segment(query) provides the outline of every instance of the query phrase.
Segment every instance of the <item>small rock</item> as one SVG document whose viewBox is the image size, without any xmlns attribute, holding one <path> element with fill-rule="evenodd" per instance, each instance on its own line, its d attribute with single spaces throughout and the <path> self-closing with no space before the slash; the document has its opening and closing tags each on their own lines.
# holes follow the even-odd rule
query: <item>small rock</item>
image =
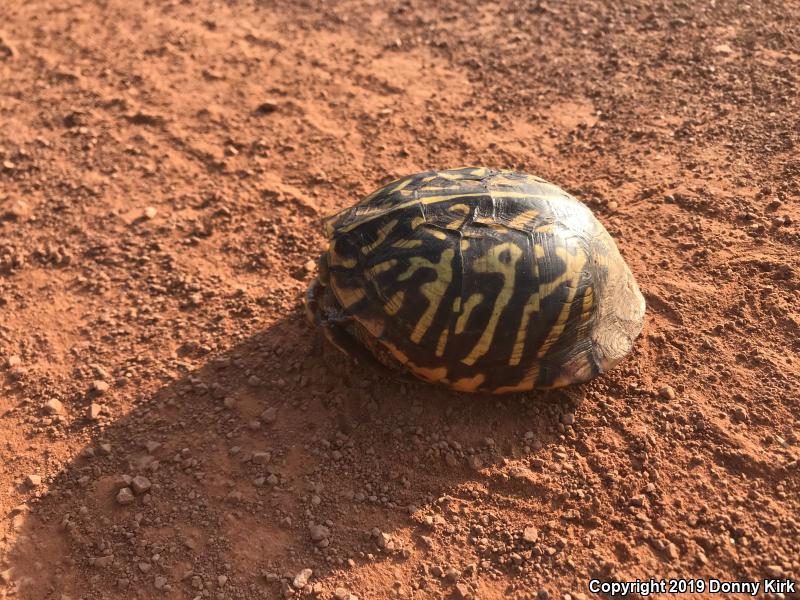
<svg viewBox="0 0 800 600">
<path fill-rule="evenodd" d="M 675 390 L 670 386 L 666 385 L 659 389 L 659 395 L 662 399 L 667 400 L 675 400 L 676 396 Z"/>
<path fill-rule="evenodd" d="M 734 421 L 739 422 L 746 422 L 749 418 L 746 410 L 742 406 L 737 406 L 734 410 L 732 416 Z"/>
<path fill-rule="evenodd" d="M 26 484 L 30 487 L 37 487 L 41 485 L 42 479 L 40 475 L 34 474 L 29 474 L 26 478 Z"/>
<path fill-rule="evenodd" d="M 333 600 L 350 600 L 351 596 L 349 591 L 341 587 L 337 587 L 334 591 L 333 596 Z"/>
<path fill-rule="evenodd" d="M 118 493 L 116 497 L 117 503 L 121 505 L 127 505 L 132 503 L 135 501 L 135 497 L 132 491 L 129 487 L 123 487 Z"/>
<path fill-rule="evenodd" d="M 64 407 L 62 403 L 56 399 L 49 399 L 44 405 L 44 409 L 47 414 L 54 415 L 60 415 L 64 413 Z"/>
<path fill-rule="evenodd" d="M 102 380 L 94 380 L 91 385 L 91 391 L 97 395 L 102 395 L 106 393 L 110 388 L 109 384 Z"/>
<path fill-rule="evenodd" d="M 166 577 L 160 576 L 156 576 L 154 580 L 154 584 L 155 588 L 159 590 L 163 589 L 166 585 L 167 581 Z"/>
<path fill-rule="evenodd" d="M 93 566 L 100 568 L 105 568 L 109 566 L 113 563 L 114 557 L 113 555 L 105 555 L 107 556 L 95 557 L 90 561 Z"/>
<path fill-rule="evenodd" d="M 673 543 L 671 542 L 667 544 L 666 551 L 667 555 L 671 560 L 675 560 L 679 559 L 680 555 L 678 547 Z"/>
<path fill-rule="evenodd" d="M 304 270 L 309 273 L 313 272 L 316 267 L 316 262 L 312 260 L 308 260 L 304 265 Z"/>
<path fill-rule="evenodd" d="M 765 571 L 768 576 L 773 579 L 780 578 L 784 577 L 784 570 L 780 565 L 776 565 L 768 565 L 765 567 Z"/>
<path fill-rule="evenodd" d="M 454 568 L 451 567 L 446 570 L 445 576 L 447 580 L 454 583 L 461 577 L 461 572 Z"/>
<path fill-rule="evenodd" d="M 145 445 L 146 451 L 147 449 L 148 454 L 153 454 L 157 451 L 162 447 L 162 444 L 158 442 L 154 441 L 148 441 Z"/>
<path fill-rule="evenodd" d="M 152 206 L 148 206 L 144 209 L 143 213 L 143 217 L 146 219 L 150 220 L 156 217 L 158 212 L 156 208 Z"/>
<path fill-rule="evenodd" d="M 261 465 L 269 463 L 271 460 L 271 452 L 254 452 L 251 459 L 253 463 L 257 464 L 261 464 Z"/>
<path fill-rule="evenodd" d="M 561 420 L 562 424 L 567 425 L 573 425 L 575 421 L 575 414 L 573 413 L 566 413 L 561 416 Z"/>
<path fill-rule="evenodd" d="M 306 568 L 300 571 L 294 578 L 293 583 L 293 587 L 299 590 L 305 587 L 313 573 L 312 569 Z"/>
<path fill-rule="evenodd" d="M 472 600 L 473 596 L 470 589 L 466 583 L 461 582 L 455 585 L 455 597 L 460 600 Z"/>
<path fill-rule="evenodd" d="M 103 410 L 103 406 L 97 403 L 91 403 L 88 410 L 88 418 L 91 420 L 98 420 Z"/>
<path fill-rule="evenodd" d="M 274 407 L 272 407 L 267 409 L 262 413 L 260 417 L 263 422 L 267 423 L 275 423 L 277 416 L 277 409 Z"/>
<path fill-rule="evenodd" d="M 226 575 L 219 575 L 217 579 L 217 583 L 219 587 L 223 587 L 227 584 L 228 578 Z"/>
<path fill-rule="evenodd" d="M 151 487 L 151 482 L 145 477 L 140 475 L 132 478 L 131 486 L 133 490 L 137 495 L 147 492 Z"/>
<path fill-rule="evenodd" d="M 274 101 L 269 100 L 262 103 L 257 107 L 256 112 L 263 114 L 269 114 L 274 112 L 278 110 L 279 105 Z"/>
<path fill-rule="evenodd" d="M 7 367 L 9 368 L 13 368 L 18 366 L 21 364 L 21 360 L 19 356 L 13 355 L 7 359 Z"/>
<path fill-rule="evenodd" d="M 523 532 L 523 537 L 522 535 L 524 541 L 529 543 L 533 543 L 537 542 L 539 534 L 538 528 L 531 526 L 525 528 Z"/>
<path fill-rule="evenodd" d="M 311 539 L 316 542 L 318 542 L 328 538 L 330 534 L 330 529 L 322 525 L 315 524 L 309 528 Z"/>
<path fill-rule="evenodd" d="M 140 562 L 139 564 L 138 562 L 138 567 L 141 572 L 146 574 L 152 570 L 152 565 L 149 563 L 144 562 Z"/>
<path fill-rule="evenodd" d="M 713 48 L 714 53 L 724 55 L 729 55 L 733 53 L 733 50 L 730 45 L 726 43 L 722 43 L 715 46 Z"/>
</svg>

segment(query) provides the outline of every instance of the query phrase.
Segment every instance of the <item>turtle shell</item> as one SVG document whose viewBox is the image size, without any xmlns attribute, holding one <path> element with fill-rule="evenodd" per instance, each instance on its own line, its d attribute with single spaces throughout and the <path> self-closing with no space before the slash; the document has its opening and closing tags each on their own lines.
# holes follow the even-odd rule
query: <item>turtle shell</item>
<svg viewBox="0 0 800 600">
<path fill-rule="evenodd" d="M 322 261 L 328 263 L 326 281 L 344 318 L 353 320 L 357 339 L 385 363 L 385 356 L 418 377 L 463 391 L 513 392 L 582 382 L 612 367 L 629 352 L 642 327 L 646 305 L 634 279 L 610 235 L 584 204 L 554 185 L 532 175 L 478 167 L 421 173 L 394 181 L 326 221 L 331 246 Z"/>
</svg>

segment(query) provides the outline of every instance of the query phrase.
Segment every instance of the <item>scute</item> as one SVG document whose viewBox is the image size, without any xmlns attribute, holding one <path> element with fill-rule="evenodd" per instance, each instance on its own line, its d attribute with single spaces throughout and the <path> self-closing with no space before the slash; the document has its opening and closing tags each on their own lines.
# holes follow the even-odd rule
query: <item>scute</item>
<svg viewBox="0 0 800 600">
<path fill-rule="evenodd" d="M 632 302 L 635 308 L 626 316 L 636 322 L 625 331 L 627 337 L 639 335 L 644 305 L 632 276 L 604 228 L 584 205 L 559 188 L 534 176 L 477 167 L 426 173 L 398 179 L 327 221 L 331 242 L 328 256 L 331 288 L 346 313 L 367 333 L 422 379 L 444 383 L 461 390 L 512 391 L 569 384 L 589 379 L 610 362 L 593 337 L 599 315 L 612 320 L 614 308 L 603 305 L 604 286 L 610 281 L 630 281 L 633 285 L 614 302 Z M 613 340 L 629 347 L 633 339 Z M 613 326 L 603 335 L 615 337 Z"/>
</svg>

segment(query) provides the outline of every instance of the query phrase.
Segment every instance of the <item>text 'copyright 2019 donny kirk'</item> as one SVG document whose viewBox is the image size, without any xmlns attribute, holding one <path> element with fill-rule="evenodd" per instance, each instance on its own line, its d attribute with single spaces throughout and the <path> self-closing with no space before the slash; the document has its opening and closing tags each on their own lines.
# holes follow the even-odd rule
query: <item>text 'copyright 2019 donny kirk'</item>
<svg viewBox="0 0 800 600">
<path fill-rule="evenodd" d="M 698 593 L 723 594 L 746 594 L 754 597 L 760 594 L 777 593 L 795 593 L 797 588 L 796 582 L 790 579 L 779 579 L 771 578 L 749 581 L 729 581 L 713 578 L 658 579 L 652 579 L 629 581 L 604 581 L 597 579 L 590 580 L 588 587 L 591 593 L 600 594 L 613 597 L 624 597 L 630 594 L 637 594 L 644 597 L 654 594 L 694 594 Z"/>
</svg>

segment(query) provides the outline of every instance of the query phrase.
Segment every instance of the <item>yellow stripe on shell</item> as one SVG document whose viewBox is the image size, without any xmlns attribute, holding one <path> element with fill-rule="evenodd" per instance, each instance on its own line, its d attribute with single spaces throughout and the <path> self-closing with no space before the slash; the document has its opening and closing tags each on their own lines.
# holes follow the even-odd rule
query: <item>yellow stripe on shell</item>
<svg viewBox="0 0 800 600">
<path fill-rule="evenodd" d="M 504 393 L 527 391 L 531 390 L 534 387 L 539 374 L 539 366 L 535 365 L 529 369 L 519 383 L 509 386 L 502 386 L 493 390 L 493 393 L 499 394 Z"/>
<path fill-rule="evenodd" d="M 414 374 L 419 376 L 430 382 L 437 382 L 447 377 L 448 372 L 446 368 L 444 367 L 433 368 L 419 367 L 410 362 L 406 364 Z"/>
<path fill-rule="evenodd" d="M 463 332 L 473 309 L 481 303 L 483 299 L 483 294 L 479 293 L 474 293 L 463 304 L 463 312 L 461 312 L 461 298 L 456 298 L 454 302 L 454 307 L 453 309 L 455 313 L 460 313 L 455 326 L 455 333 L 459 334 Z M 459 307 L 455 307 L 457 303 Z"/>
<path fill-rule="evenodd" d="M 500 316 L 505 309 L 513 294 L 517 264 L 523 253 L 522 249 L 515 244 L 509 242 L 492 247 L 485 255 L 473 261 L 472 268 L 475 272 L 490 273 L 496 273 L 503 276 L 503 287 L 496 298 L 491 316 L 477 343 L 469 354 L 461 361 L 465 364 L 472 365 L 488 351 L 493 339 Z M 510 255 L 510 260 L 507 265 L 500 260 L 500 255 L 507 251 Z"/>
<path fill-rule="evenodd" d="M 443 232 L 436 229 L 430 228 L 426 228 L 426 229 L 430 235 L 431 235 L 437 239 L 442 240 L 444 240 L 448 238 L 447 234 Z"/>
<path fill-rule="evenodd" d="M 517 333 L 509 361 L 509 366 L 515 366 L 519 364 L 521 360 L 527 335 L 528 327 L 531 315 L 540 311 L 540 296 L 535 292 L 524 307 L 521 318 L 520 326 Z"/>
<path fill-rule="evenodd" d="M 423 240 L 419 239 L 403 239 L 395 242 L 390 245 L 394 248 L 406 249 L 415 248 L 420 246 L 423 244 Z"/>
<path fill-rule="evenodd" d="M 388 222 L 379 228 L 377 237 L 375 241 L 362 247 L 362 253 L 366 255 L 382 244 L 391 231 L 397 226 L 399 220 L 395 219 Z"/>
<path fill-rule="evenodd" d="M 485 381 L 485 376 L 483 373 L 479 373 L 471 377 L 462 378 L 451 383 L 451 387 L 459 391 L 468 392 L 475 392 L 481 384 Z"/>
<path fill-rule="evenodd" d="M 441 357 L 443 354 L 446 346 L 449 333 L 449 328 L 445 327 L 440 335 L 435 352 L 437 357 Z"/>
<path fill-rule="evenodd" d="M 556 321 L 551 328 L 545 340 L 537 353 L 538 358 L 543 357 L 562 334 L 565 328 L 568 317 L 571 310 L 571 306 L 577 292 L 578 282 L 586 262 L 586 257 L 580 247 L 576 245 L 576 251 L 574 255 L 568 253 L 565 247 L 557 249 L 563 251 L 563 255 L 559 254 L 565 262 L 564 274 L 563 277 L 569 278 L 570 282 L 568 289 L 567 297 Z"/>
<path fill-rule="evenodd" d="M 329 264 L 333 266 L 342 267 L 349 269 L 354 268 L 358 263 L 357 259 L 347 258 L 336 252 L 335 244 L 331 244 L 329 251 Z"/>
<path fill-rule="evenodd" d="M 392 295 L 392 296 L 384 305 L 384 310 L 388 315 L 393 316 L 399 311 L 402 305 L 405 296 L 405 292 L 401 290 Z"/>
<path fill-rule="evenodd" d="M 380 341 L 384 346 L 392 355 L 392 356 L 402 364 L 408 364 L 409 360 L 407 355 L 393 344 L 392 343 L 382 339 Z"/>
<path fill-rule="evenodd" d="M 346 309 L 352 306 L 364 298 L 365 298 L 365 291 L 361 288 L 346 288 L 335 286 L 334 288 L 335 294 L 342 307 Z"/>
<path fill-rule="evenodd" d="M 389 259 L 389 260 L 378 263 L 369 268 L 368 271 L 372 278 L 393 268 L 397 263 L 397 259 Z"/>
<path fill-rule="evenodd" d="M 524 211 L 509 221 L 509 226 L 513 228 L 522 227 L 535 219 L 540 215 L 540 211 L 531 209 Z"/>
<path fill-rule="evenodd" d="M 539 290 L 531 295 L 523 310 L 520 324 L 509 361 L 509 366 L 515 366 L 520 363 L 525 344 L 530 318 L 533 313 L 539 312 L 541 296 Z M 537 260 L 532 260 L 532 276 L 535 281 L 539 281 L 539 266 Z M 534 246 L 534 254 L 536 258 L 540 258 L 544 256 L 544 250 L 542 246 L 538 244 Z"/>
<path fill-rule="evenodd" d="M 428 306 L 418 321 L 411 335 L 411 341 L 418 344 L 429 328 L 444 295 L 452 280 L 453 273 L 452 264 L 454 252 L 451 247 L 442 252 L 439 261 L 435 263 L 421 257 L 414 257 L 418 263 L 417 269 L 425 267 L 433 268 L 436 272 L 436 280 L 419 285 L 419 290 L 428 301 Z"/>
</svg>

